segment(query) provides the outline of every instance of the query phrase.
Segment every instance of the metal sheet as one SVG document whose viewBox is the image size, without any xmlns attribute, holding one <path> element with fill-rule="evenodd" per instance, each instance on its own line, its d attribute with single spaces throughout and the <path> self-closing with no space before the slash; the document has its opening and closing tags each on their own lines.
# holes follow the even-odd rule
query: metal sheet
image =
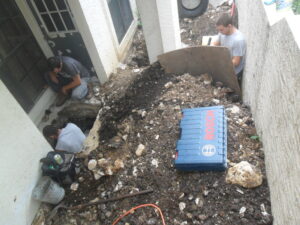
<svg viewBox="0 0 300 225">
<path fill-rule="evenodd" d="M 210 74 L 215 82 L 218 81 L 222 82 L 224 85 L 232 89 L 236 94 L 240 95 L 240 90 L 236 75 L 235 74 L 230 55 L 229 51 L 226 47 L 210 46 L 199 46 L 195 47 L 190 47 L 177 50 L 166 53 L 158 56 L 158 60 L 167 73 L 173 73 L 178 74 L 189 73 L 192 75 L 200 75 L 206 73 Z"/>
</svg>

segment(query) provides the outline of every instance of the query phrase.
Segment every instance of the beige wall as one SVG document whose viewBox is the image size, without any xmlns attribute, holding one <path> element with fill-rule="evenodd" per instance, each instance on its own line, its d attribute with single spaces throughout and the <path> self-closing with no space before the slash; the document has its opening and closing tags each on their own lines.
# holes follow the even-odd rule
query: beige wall
<svg viewBox="0 0 300 225">
<path fill-rule="evenodd" d="M 1 181 L 0 190 L 0 210 L 1 214 L 0 221 L 0 225 L 30 225 L 34 217 L 39 204 L 39 203 L 31 199 L 31 193 L 40 175 L 40 166 L 39 159 L 45 156 L 47 152 L 52 150 L 50 146 L 43 137 L 31 120 L 9 92 L 0 79 L 0 103 L 1 107 L 0 114 L 0 122 L 1 126 L 0 131 L 0 146 L 1 150 L 0 165 L 0 177 Z"/>
<path fill-rule="evenodd" d="M 261 1 L 249 1 L 238 1 L 239 19 L 240 30 L 244 33 L 247 41 L 247 53 L 246 64 L 243 83 L 243 94 L 244 102 L 250 105 L 252 112 L 256 122 L 256 126 L 263 142 L 266 159 L 267 173 L 271 195 L 272 209 L 275 225 L 300 225 L 300 131 L 300 31 L 300 16 L 291 16 L 285 17 L 274 12 L 269 13 L 270 8 L 265 7 Z"/>
</svg>

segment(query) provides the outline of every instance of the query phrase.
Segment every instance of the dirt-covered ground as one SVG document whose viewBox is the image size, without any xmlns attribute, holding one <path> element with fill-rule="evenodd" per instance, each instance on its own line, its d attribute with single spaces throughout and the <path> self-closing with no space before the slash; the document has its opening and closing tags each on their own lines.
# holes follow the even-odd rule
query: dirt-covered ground
<svg viewBox="0 0 300 225">
<path fill-rule="evenodd" d="M 66 194 L 64 202 L 67 206 L 72 206 L 93 201 L 112 198 L 139 191 L 152 189 L 152 193 L 103 204 L 86 207 L 80 210 L 72 210 L 60 209 L 54 218 L 46 224 L 59 225 L 109 225 L 124 212 L 138 205 L 153 203 L 160 207 L 168 225 L 202 224 L 209 225 L 220 224 L 224 225 L 241 224 L 253 225 L 262 224 L 272 224 L 269 190 L 266 177 L 263 148 L 257 136 L 250 109 L 241 102 L 233 103 L 228 96 L 228 88 L 221 85 L 205 84 L 201 75 L 193 76 L 186 74 L 177 75 L 173 74 L 166 74 L 158 62 L 148 67 L 142 34 L 139 30 L 133 45 L 133 49 L 126 62 L 127 68 L 112 76 L 108 82 L 101 86 L 101 94 L 97 97 L 101 103 L 99 118 L 101 122 L 99 146 L 85 159 L 81 159 L 81 170 L 77 177 L 78 187 L 77 191 L 71 190 L 69 186 L 65 186 Z M 179 126 L 182 108 L 223 105 L 226 110 L 228 129 L 228 168 L 242 161 L 247 161 L 263 172 L 263 184 L 255 188 L 248 189 L 237 185 L 226 183 L 225 179 L 227 172 L 180 172 L 174 166 L 174 161 L 176 150 L 176 142 L 179 137 Z M 230 8 L 225 6 L 219 10 L 210 8 L 206 14 L 198 18 L 181 20 L 181 29 L 187 30 L 181 33 L 184 43 L 192 45 L 199 44 L 203 35 L 212 35 L 214 31 L 214 18 L 219 12 L 226 11 Z M 158 212 L 150 208 L 141 208 L 125 217 L 118 224 L 134 225 L 151 224 L 155 225 L 162 224 Z M 90 166 L 93 159 L 98 164 L 94 167 Z"/>
<path fill-rule="evenodd" d="M 221 14 L 226 13 L 230 13 L 230 11 L 231 7 L 225 3 L 224 4 L 216 8 L 215 8 L 210 5 L 208 6 L 208 10 L 201 16 L 192 19 L 190 18 L 185 18 L 180 20 L 181 36 L 182 42 L 187 45 L 190 46 L 194 46 L 201 45 L 202 43 L 202 37 L 205 36 L 210 36 L 215 35 L 217 34 L 216 25 L 215 25 L 217 20 Z"/>
</svg>

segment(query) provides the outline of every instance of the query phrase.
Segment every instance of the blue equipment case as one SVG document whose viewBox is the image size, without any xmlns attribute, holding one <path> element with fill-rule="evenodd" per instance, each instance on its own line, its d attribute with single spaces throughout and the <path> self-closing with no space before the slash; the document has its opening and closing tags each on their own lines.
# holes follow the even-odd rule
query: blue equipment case
<svg viewBox="0 0 300 225">
<path fill-rule="evenodd" d="M 182 109 L 183 117 L 180 123 L 180 129 L 181 131 L 180 138 L 177 142 L 176 151 L 175 167 L 180 170 L 189 171 L 210 171 L 214 170 L 221 171 L 226 169 L 227 165 L 227 125 L 224 107 L 222 106 L 215 106 L 211 107 L 205 107 L 189 109 Z"/>
</svg>

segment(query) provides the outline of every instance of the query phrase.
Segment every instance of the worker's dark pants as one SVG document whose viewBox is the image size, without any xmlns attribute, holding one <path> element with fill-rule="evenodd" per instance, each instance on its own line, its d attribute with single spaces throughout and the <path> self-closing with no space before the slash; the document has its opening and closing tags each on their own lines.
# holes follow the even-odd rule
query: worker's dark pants
<svg viewBox="0 0 300 225">
<path fill-rule="evenodd" d="M 241 89 L 242 81 L 243 71 L 244 70 L 240 71 L 237 75 L 238 82 Z"/>
</svg>

